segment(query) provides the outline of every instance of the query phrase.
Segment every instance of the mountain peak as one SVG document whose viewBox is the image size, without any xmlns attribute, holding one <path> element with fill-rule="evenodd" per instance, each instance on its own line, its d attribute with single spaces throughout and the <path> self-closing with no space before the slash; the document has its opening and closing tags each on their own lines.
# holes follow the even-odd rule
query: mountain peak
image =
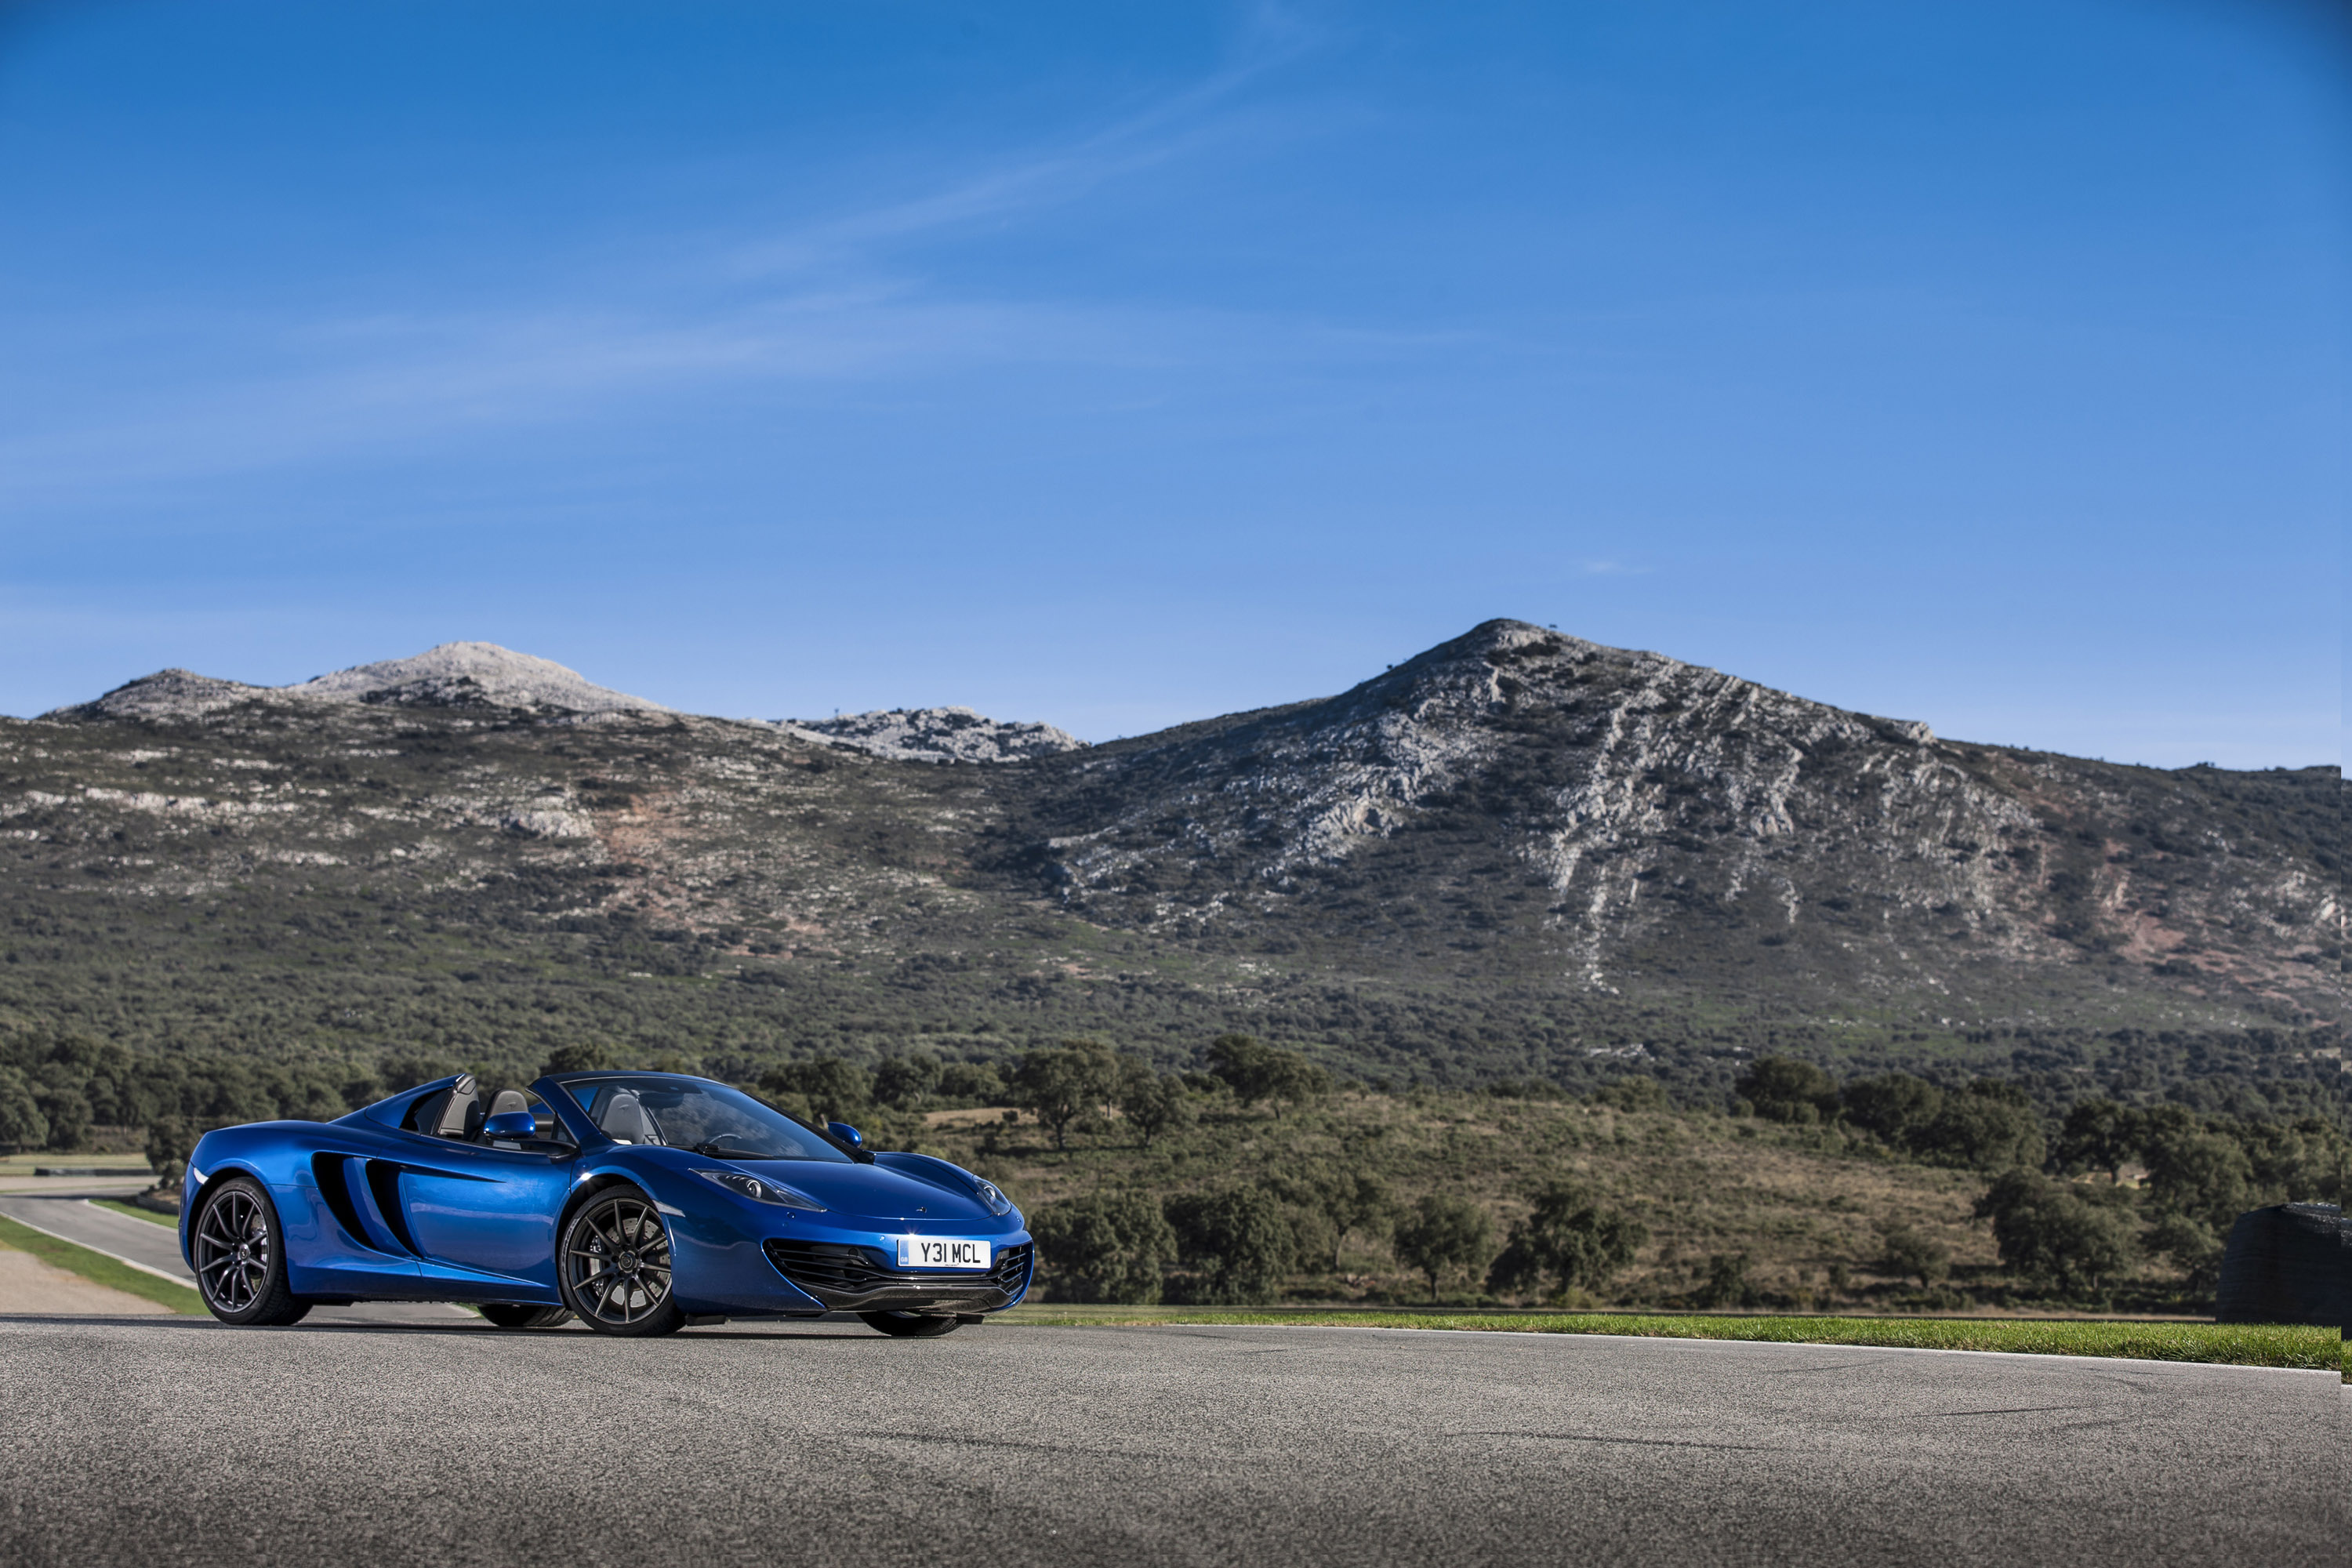
<svg viewBox="0 0 2352 1568">
<path fill-rule="evenodd" d="M 583 712 L 631 710 L 668 711 L 660 704 L 595 685 L 564 666 L 484 641 L 446 643 L 415 656 L 357 666 L 292 685 L 268 687 L 211 678 L 174 667 L 117 687 L 93 701 L 56 710 L 57 715 L 163 720 L 196 718 L 253 700 L 271 700 L 401 707 L 548 707 Z"/>
<path fill-rule="evenodd" d="M 555 707 L 578 711 L 635 710 L 667 711 L 661 704 L 595 685 L 565 666 L 485 641 L 464 641 L 441 644 L 419 655 L 357 666 L 278 689 L 288 696 L 299 699 L 403 706 L 457 706 Z"/>
</svg>

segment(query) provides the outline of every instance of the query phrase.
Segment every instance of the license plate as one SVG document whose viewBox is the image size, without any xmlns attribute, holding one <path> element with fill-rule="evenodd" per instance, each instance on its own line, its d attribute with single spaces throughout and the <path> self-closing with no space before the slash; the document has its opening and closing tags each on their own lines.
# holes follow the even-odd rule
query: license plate
<svg viewBox="0 0 2352 1568">
<path fill-rule="evenodd" d="M 898 1237 L 898 1260 L 899 1268 L 918 1269 L 963 1268 L 985 1269 L 991 1266 L 992 1245 L 989 1241 L 916 1237 Z"/>
</svg>

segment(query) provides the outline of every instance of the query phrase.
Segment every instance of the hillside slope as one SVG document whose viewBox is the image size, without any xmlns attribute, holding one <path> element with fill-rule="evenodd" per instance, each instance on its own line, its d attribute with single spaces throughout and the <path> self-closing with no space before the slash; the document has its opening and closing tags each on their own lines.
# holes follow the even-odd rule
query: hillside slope
<svg viewBox="0 0 2352 1568">
<path fill-rule="evenodd" d="M 2098 1079 L 2334 1075 L 2343 1019 L 2340 792 L 2336 772 L 2157 771 L 1941 741 L 1919 725 L 1841 711 L 1675 661 L 1494 621 L 1339 696 L 1086 749 L 1060 745 L 964 767 L 873 754 L 905 749 L 887 725 L 841 736 L 669 712 L 520 656 L 269 689 L 170 671 L 39 720 L 0 723 L 0 1025 L 282 1058 L 520 1060 L 587 1033 L 720 1067 L 827 1051 L 870 1058 L 919 1037 L 950 1055 L 989 1056 L 1031 1040 L 1090 1033 L 1176 1061 L 1229 1027 L 1296 1042 L 1359 1074 L 1462 1081 L 1499 1075 L 1577 1082 L 1627 1061 L 1696 1085 L 1726 1083 L 1745 1054 L 1771 1047 L 1853 1064 L 1978 1065 Z M 951 732 L 1025 735 L 971 715 Z"/>
</svg>

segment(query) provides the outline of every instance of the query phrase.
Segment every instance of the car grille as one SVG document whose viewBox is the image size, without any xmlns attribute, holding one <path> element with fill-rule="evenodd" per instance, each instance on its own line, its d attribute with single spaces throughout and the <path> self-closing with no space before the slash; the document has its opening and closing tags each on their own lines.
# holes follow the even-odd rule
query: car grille
<svg viewBox="0 0 2352 1568">
<path fill-rule="evenodd" d="M 772 1265 L 794 1285 L 825 1305 L 842 1310 L 934 1308 L 961 1310 L 985 1310 L 1008 1304 L 1026 1286 L 1034 1248 L 1026 1243 L 1000 1248 L 991 1268 L 984 1273 L 902 1271 L 894 1267 L 894 1259 L 880 1249 L 848 1244 L 779 1239 L 767 1240 L 763 1247 Z"/>
</svg>

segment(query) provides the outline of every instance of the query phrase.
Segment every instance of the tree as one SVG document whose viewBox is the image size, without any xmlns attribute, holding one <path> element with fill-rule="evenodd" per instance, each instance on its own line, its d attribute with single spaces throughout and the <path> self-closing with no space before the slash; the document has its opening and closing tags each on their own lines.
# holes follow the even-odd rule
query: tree
<svg viewBox="0 0 2352 1568">
<path fill-rule="evenodd" d="M 1989 1170 L 2040 1167 L 2046 1149 L 2040 1116 L 2029 1105 L 1989 1089 L 1982 1079 L 1965 1093 L 1947 1094 L 1934 1119 L 1915 1131 L 1909 1141 L 1915 1152 L 1940 1163 Z"/>
<path fill-rule="evenodd" d="M 867 1114 L 873 1103 L 874 1079 L 867 1071 L 834 1057 L 782 1065 L 765 1073 L 758 1082 L 761 1090 L 780 1099 L 797 1095 L 809 1106 L 812 1121 L 854 1122 Z"/>
<path fill-rule="evenodd" d="M 91 1107 L 88 1098 L 77 1089 L 67 1088 L 36 1089 L 34 1096 L 37 1108 L 48 1124 L 47 1148 L 61 1152 L 78 1149 L 86 1142 L 91 1121 Z"/>
<path fill-rule="evenodd" d="M 1906 1225 L 1896 1224 L 1885 1226 L 1881 1232 L 1883 1253 L 1878 1264 L 1881 1272 L 1899 1278 L 1916 1277 L 1924 1289 L 1949 1275 L 1949 1254 L 1948 1247 Z"/>
<path fill-rule="evenodd" d="M 995 1067 L 986 1063 L 950 1062 L 941 1068 L 936 1090 L 942 1098 L 982 1106 L 1003 1103 L 1007 1087 Z"/>
<path fill-rule="evenodd" d="M 1759 1117 L 1783 1122 L 1808 1123 L 1825 1120 L 1837 1108 L 1837 1085 L 1825 1072 L 1811 1064 L 1791 1059 L 1768 1057 L 1757 1059 L 1736 1085 L 1736 1093 L 1749 1101 Z"/>
<path fill-rule="evenodd" d="M 1429 1194 L 1395 1223 L 1393 1237 L 1398 1258 L 1426 1277 L 1433 1301 L 1442 1277 L 1474 1270 L 1489 1257 L 1492 1247 L 1490 1222 L 1485 1209 L 1470 1200 L 1450 1194 Z"/>
<path fill-rule="evenodd" d="M 936 1090 L 943 1070 L 938 1059 L 923 1052 L 904 1057 L 886 1058 L 876 1068 L 873 1077 L 873 1095 L 878 1102 L 903 1110 L 916 1109 Z"/>
<path fill-rule="evenodd" d="M 1705 1309 L 1755 1307 L 1760 1300 L 1760 1293 L 1748 1278 L 1749 1256 L 1744 1252 L 1711 1255 L 1708 1261 L 1708 1279 L 1696 1294 L 1696 1304 Z"/>
<path fill-rule="evenodd" d="M 1945 1096 L 1941 1089 L 1908 1073 L 1894 1072 L 1849 1083 L 1840 1093 L 1840 1106 L 1848 1122 L 1874 1134 L 1897 1149 L 1909 1147 L 1918 1131 L 1931 1122 L 1941 1109 Z"/>
<path fill-rule="evenodd" d="M 1645 1226 L 1623 1215 L 1601 1209 L 1583 1188 L 1572 1183 L 1555 1182 L 1538 1188 L 1530 1196 L 1531 1215 L 1511 1226 L 1503 1252 L 1496 1258 L 1486 1279 L 1490 1290 L 1561 1294 L 1579 1289 L 1597 1289 L 1631 1261 L 1647 1236 Z"/>
<path fill-rule="evenodd" d="M 1974 1207 L 1979 1217 L 1990 1217 L 2002 1267 L 2030 1282 L 2071 1296 L 2097 1295 L 2135 1264 L 2138 1251 L 2128 1215 L 2113 1204 L 2093 1202 L 2071 1184 L 2053 1183 L 2031 1171 L 2014 1168 L 1997 1178 Z"/>
<path fill-rule="evenodd" d="M 2215 1233 L 2225 1233 L 2239 1213 L 2252 1206 L 2253 1171 L 2243 1147 L 2233 1140 L 2194 1124 L 2159 1125 L 2151 1130 L 2145 1147 L 2150 1194 L 2158 1209 L 2192 1217 Z"/>
<path fill-rule="evenodd" d="M 184 1172 L 186 1160 L 194 1142 L 194 1136 L 184 1119 L 174 1113 L 156 1117 L 148 1126 L 144 1152 L 151 1167 L 158 1173 L 161 1186 L 168 1186 L 176 1183 Z"/>
<path fill-rule="evenodd" d="M 1178 1238 L 1180 1260 L 1194 1272 L 1184 1291 L 1188 1300 L 1204 1304 L 1262 1304 L 1274 1299 L 1282 1279 L 1295 1267 L 1296 1235 L 1285 1205 L 1271 1192 L 1252 1186 L 1181 1196 L 1169 1202 L 1164 1212 Z"/>
<path fill-rule="evenodd" d="M 0 1066 L 0 1141 L 22 1149 L 46 1146 L 49 1136 L 49 1126 L 22 1074 L 13 1068 Z"/>
<path fill-rule="evenodd" d="M 1389 1217 L 1394 1207 L 1387 1188 L 1375 1175 L 1326 1165 L 1310 1165 L 1277 1173 L 1268 1180 L 1269 1190 L 1301 1212 L 1300 1222 L 1302 1262 L 1310 1239 L 1318 1245 L 1316 1250 L 1328 1252 L 1331 1272 L 1340 1269 L 1340 1249 L 1349 1231 L 1371 1229 Z"/>
<path fill-rule="evenodd" d="M 1229 1086 L 1245 1109 L 1263 1101 L 1300 1105 L 1330 1091 L 1330 1076 L 1297 1052 L 1263 1044 L 1248 1035 L 1228 1034 L 1213 1040 L 1207 1054 L 1209 1071 Z"/>
<path fill-rule="evenodd" d="M 1118 1092 L 1119 1070 L 1117 1059 L 1100 1043 L 1086 1040 L 1066 1040 L 1061 1047 L 1030 1052 L 1022 1057 L 1011 1085 L 1017 1101 L 1051 1130 L 1057 1149 L 1066 1148 L 1068 1130 L 1091 1121 Z"/>
<path fill-rule="evenodd" d="M 1155 1137 L 1184 1130 L 1198 1119 L 1197 1099 L 1178 1076 L 1155 1074 L 1147 1069 L 1129 1076 L 1120 1089 L 1118 1104 L 1125 1120 L 1137 1130 L 1141 1143 L 1148 1148 Z"/>
<path fill-rule="evenodd" d="M 2143 1120 L 2130 1109 L 2103 1099 L 2080 1101 L 2070 1110 L 2059 1135 L 2056 1155 L 2063 1169 L 2103 1171 L 2113 1182 L 2119 1182 L 2122 1166 L 2138 1155 L 2144 1130 Z"/>
<path fill-rule="evenodd" d="M 606 1042 L 592 1039 L 568 1042 L 551 1050 L 541 1076 L 562 1073 L 613 1070 L 618 1058 L 613 1047 Z M 441 1074 L 428 1071 L 422 1077 L 409 1081 L 427 1081 Z"/>
<path fill-rule="evenodd" d="M 1047 1268 L 1052 1299 L 1075 1302 L 1156 1303 L 1161 1299 L 1164 1268 L 1177 1259 L 1177 1238 L 1159 1203 L 1144 1194 L 1129 1192 L 1100 1192 L 1047 1205 L 1032 1216 L 1029 1225 Z"/>
</svg>

